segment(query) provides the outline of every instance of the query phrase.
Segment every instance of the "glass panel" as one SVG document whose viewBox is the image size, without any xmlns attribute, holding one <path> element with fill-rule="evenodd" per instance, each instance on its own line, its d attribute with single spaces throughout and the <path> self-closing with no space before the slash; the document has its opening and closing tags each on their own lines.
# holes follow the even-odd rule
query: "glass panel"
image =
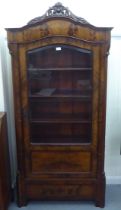
<svg viewBox="0 0 121 210">
<path fill-rule="evenodd" d="M 91 90 L 91 71 L 87 72 L 88 71 L 82 71 L 74 69 L 70 70 L 66 70 L 66 68 L 63 70 L 36 70 L 30 71 L 29 69 L 29 79 L 30 83 L 29 84 L 30 95 L 35 94 L 33 95 L 44 96 L 56 96 L 60 97 L 65 96 L 65 97 L 70 96 L 90 96 Z"/>
<path fill-rule="evenodd" d="M 36 123 L 31 123 L 31 127 L 30 125 L 31 130 L 31 134 L 32 142 L 35 143 L 83 143 L 88 143 L 90 142 L 91 130 L 91 124 L 89 123 L 85 123 L 81 124 L 76 122 L 72 123 L 52 123 L 39 123 L 39 124 L 35 122 Z"/>
<path fill-rule="evenodd" d="M 35 70 L 39 68 L 45 68 L 43 69 L 54 68 L 91 68 L 92 66 L 92 56 L 90 51 L 88 50 L 81 49 L 76 47 L 72 47 L 67 45 L 60 46 L 62 45 L 52 45 L 54 46 L 49 46 L 32 50 L 27 53 L 28 62 L 28 66 L 29 70 Z M 59 49 L 61 50 L 56 50 Z"/>
<path fill-rule="evenodd" d="M 52 45 L 54 46 L 45 47 L 29 51 L 27 53 L 28 80 L 29 94 L 29 112 L 30 120 L 31 142 L 36 143 L 75 143 L 87 143 L 91 142 L 91 129 L 92 95 L 92 55 L 91 51 L 69 46 L 65 45 Z"/>
<path fill-rule="evenodd" d="M 75 99 L 69 98 L 70 99 L 62 98 L 63 99 L 57 98 L 52 98 L 51 100 L 48 98 L 30 98 L 30 114 L 31 120 L 43 121 L 56 120 L 64 120 L 66 121 L 71 120 L 86 121 L 90 121 L 91 117 L 91 110 L 90 101 L 88 100 Z"/>
</svg>

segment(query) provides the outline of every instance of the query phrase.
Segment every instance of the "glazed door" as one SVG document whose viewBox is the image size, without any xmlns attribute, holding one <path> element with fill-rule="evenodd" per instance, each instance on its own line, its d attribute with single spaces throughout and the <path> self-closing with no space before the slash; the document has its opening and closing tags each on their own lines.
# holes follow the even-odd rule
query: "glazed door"
<svg viewBox="0 0 121 210">
<path fill-rule="evenodd" d="M 21 76 L 24 84 L 22 87 L 22 98 L 24 122 L 23 129 L 25 149 L 26 172 L 29 176 L 34 175 L 36 176 L 49 173 L 79 173 L 83 175 L 84 173 L 88 174 L 92 172 L 96 171 L 94 160 L 93 161 L 94 152 L 92 148 L 96 141 L 93 139 L 94 131 L 93 121 L 97 113 L 97 109 L 93 115 L 93 105 L 97 106 L 94 102 L 95 93 L 93 92 L 94 70 L 93 60 L 95 57 L 92 52 L 92 50 L 80 48 L 68 45 L 60 44 L 56 44 L 29 50 L 26 51 L 26 61 L 25 59 L 21 48 L 21 64 L 24 62 L 24 65 L 21 65 L 23 69 Z M 23 80 L 25 76 L 26 80 Z"/>
<path fill-rule="evenodd" d="M 87 143 L 91 143 L 92 139 L 91 135 L 92 119 L 92 55 L 90 51 L 85 50 L 72 47 L 65 45 L 54 45 L 33 50 L 27 52 L 27 69 L 29 97 L 29 108 L 30 130 L 30 142 L 34 144 L 68 144 Z"/>
</svg>

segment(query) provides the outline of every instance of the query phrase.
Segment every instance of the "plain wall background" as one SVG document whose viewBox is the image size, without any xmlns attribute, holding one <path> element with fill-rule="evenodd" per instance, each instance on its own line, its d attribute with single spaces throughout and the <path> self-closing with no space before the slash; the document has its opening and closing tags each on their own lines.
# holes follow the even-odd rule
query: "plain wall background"
<svg viewBox="0 0 121 210">
<path fill-rule="evenodd" d="M 121 157 L 120 153 L 121 137 L 121 23 L 120 0 L 111 1 L 109 0 L 103 0 L 99 1 L 95 0 L 61 0 L 61 3 L 68 8 L 76 15 L 84 18 L 92 24 L 98 26 L 104 26 L 115 27 L 112 31 L 111 47 L 108 61 L 108 70 L 107 93 L 107 110 L 106 133 L 106 139 L 105 162 L 105 170 L 107 179 L 107 183 L 121 183 Z M 1 1 L 0 24 L 0 89 L 0 111 L 7 111 L 9 126 L 9 144 L 11 160 L 12 176 L 12 182 L 14 185 L 16 173 L 16 152 L 15 137 L 14 126 L 13 103 L 12 86 L 10 56 L 7 47 L 6 34 L 3 28 L 14 27 L 19 27 L 24 25 L 30 20 L 35 17 L 43 15 L 49 7 L 53 6 L 57 1 L 53 0 L 43 0 L 45 1 L 37 0 L 32 1 L 28 0 L 23 0 L 19 1 L 13 0 L 5 0 Z"/>
</svg>

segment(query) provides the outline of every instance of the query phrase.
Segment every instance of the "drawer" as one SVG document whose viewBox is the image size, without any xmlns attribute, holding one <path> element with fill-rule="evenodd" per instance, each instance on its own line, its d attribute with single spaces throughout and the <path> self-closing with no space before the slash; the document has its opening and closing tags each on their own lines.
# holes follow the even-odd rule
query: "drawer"
<svg viewBox="0 0 121 210">
<path fill-rule="evenodd" d="M 94 199 L 95 185 L 89 184 L 53 184 L 48 184 L 48 181 L 47 184 L 27 184 L 27 196 L 29 199 L 36 200 L 83 200 L 81 199 L 88 200 L 92 200 Z"/>
<path fill-rule="evenodd" d="M 87 151 L 47 151 L 43 151 L 37 152 L 39 151 L 33 151 L 31 155 L 31 167 L 32 173 L 52 173 L 77 172 L 90 172 L 91 164 L 91 153 Z"/>
</svg>

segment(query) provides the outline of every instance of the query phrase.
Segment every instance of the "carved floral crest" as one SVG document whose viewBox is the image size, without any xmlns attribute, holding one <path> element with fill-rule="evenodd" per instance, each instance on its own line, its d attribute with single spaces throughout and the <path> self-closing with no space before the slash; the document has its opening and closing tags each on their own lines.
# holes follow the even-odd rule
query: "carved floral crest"
<svg viewBox="0 0 121 210">
<path fill-rule="evenodd" d="M 47 18 L 56 17 L 66 17 L 72 19 L 72 20 L 80 22 L 82 24 L 89 24 L 86 20 L 80 17 L 78 17 L 71 12 L 68 8 L 63 6 L 59 1 L 58 3 L 57 3 L 53 6 L 48 9 L 46 13 L 42 16 L 35 18 L 28 22 L 29 26 L 31 24 L 35 24 Z"/>
</svg>

